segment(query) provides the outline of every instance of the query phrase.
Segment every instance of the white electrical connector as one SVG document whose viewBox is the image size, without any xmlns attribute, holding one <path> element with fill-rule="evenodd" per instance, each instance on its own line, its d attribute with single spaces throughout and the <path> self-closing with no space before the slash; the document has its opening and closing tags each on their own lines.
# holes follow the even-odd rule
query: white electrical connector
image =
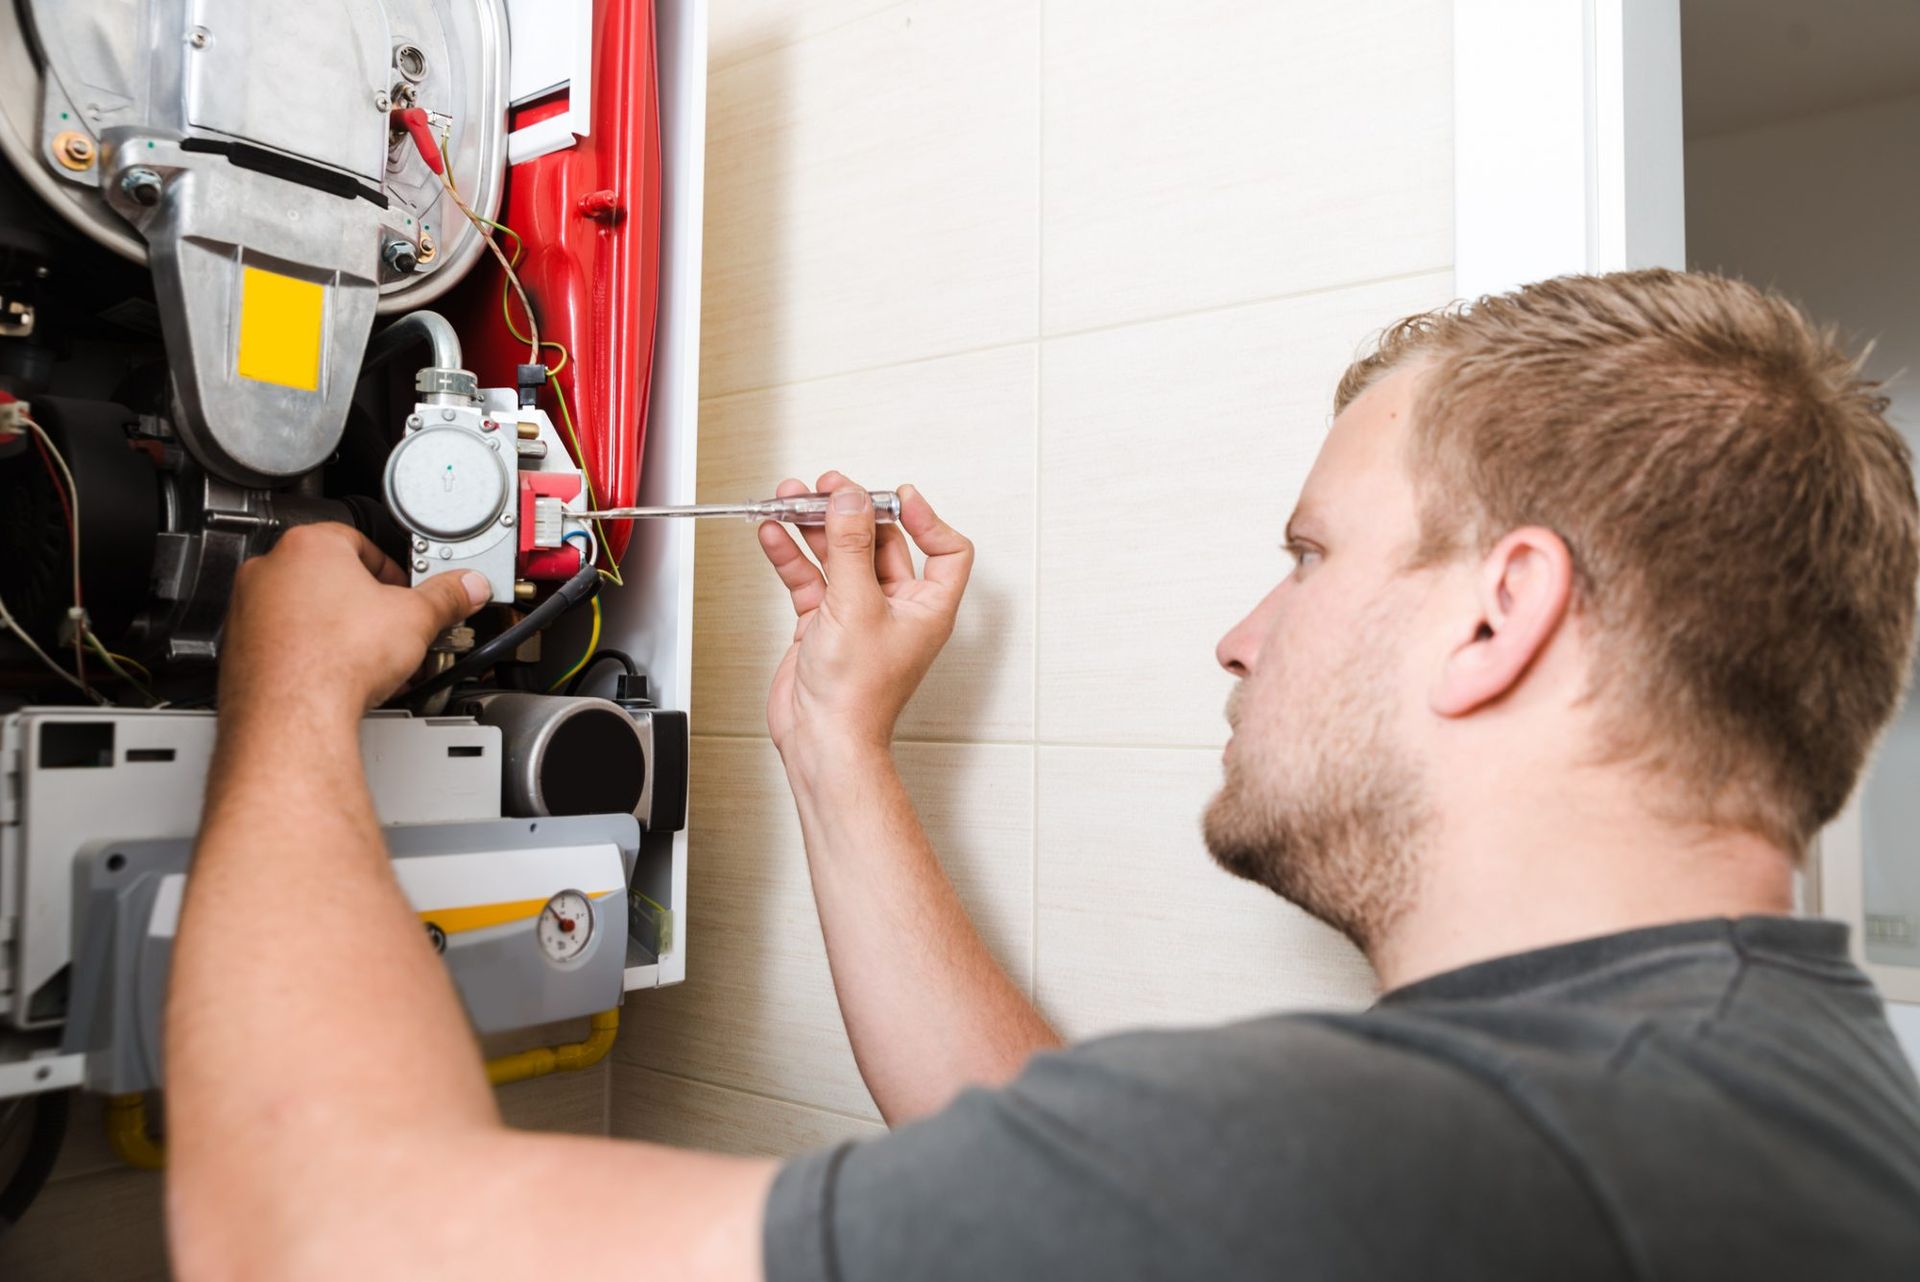
<svg viewBox="0 0 1920 1282">
<path fill-rule="evenodd" d="M 532 542 L 535 548 L 552 549 L 562 546 L 565 535 L 564 521 L 568 514 L 563 500 L 557 497 L 536 497 L 534 501 L 534 524 Z"/>
<path fill-rule="evenodd" d="M 31 408 L 27 402 L 0 394 L 0 435 L 22 434 L 26 431 L 25 420 L 30 416 Z"/>
</svg>

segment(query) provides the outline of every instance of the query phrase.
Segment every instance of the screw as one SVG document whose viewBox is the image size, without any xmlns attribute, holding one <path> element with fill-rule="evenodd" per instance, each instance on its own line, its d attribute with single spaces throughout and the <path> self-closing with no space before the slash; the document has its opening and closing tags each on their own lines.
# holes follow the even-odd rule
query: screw
<svg viewBox="0 0 1920 1282">
<path fill-rule="evenodd" d="M 417 254 L 413 246 L 407 241 L 397 239 L 388 242 L 383 250 L 382 257 L 388 268 L 401 276 L 412 273 L 417 265 Z"/>
<path fill-rule="evenodd" d="M 511 513 L 501 515 L 500 524 L 504 527 L 513 527 L 515 518 Z"/>
<path fill-rule="evenodd" d="M 413 550 L 417 553 L 423 553 L 427 551 L 429 546 L 427 542 L 423 539 L 416 539 L 413 543 Z"/>
<path fill-rule="evenodd" d="M 430 233 L 423 232 L 420 237 L 419 244 L 419 259 L 421 263 L 431 262 L 437 255 L 437 245 Z"/>
<path fill-rule="evenodd" d="M 482 430 L 486 432 L 494 432 L 498 427 L 498 423 L 491 419 L 483 419 L 481 425 Z"/>
<path fill-rule="evenodd" d="M 48 279 L 51 274 L 50 268 L 44 265 L 35 266 L 34 275 L 36 279 L 43 280 Z"/>
<path fill-rule="evenodd" d="M 406 420 L 406 427 L 408 431 L 414 431 L 419 429 L 422 425 L 422 418 L 417 414 L 411 414 Z"/>
<path fill-rule="evenodd" d="M 518 580 L 514 586 L 514 597 L 517 602 L 531 602 L 537 594 L 537 586 L 534 582 L 527 580 Z"/>
<path fill-rule="evenodd" d="M 453 550 L 450 546 L 442 545 L 438 550 L 438 555 L 442 560 L 449 559 L 453 556 Z"/>
<path fill-rule="evenodd" d="M 417 572 L 425 573 L 429 567 L 429 563 L 424 559 L 416 559 L 413 563 L 413 569 Z"/>
<path fill-rule="evenodd" d="M 126 171 L 119 182 L 122 193 L 139 205 L 150 208 L 158 204 L 163 191 L 163 182 L 160 175 L 152 169 L 142 166 L 137 166 Z"/>
<path fill-rule="evenodd" d="M 456 411 L 449 407 L 442 409 L 441 416 L 444 421 L 453 421 L 456 417 Z"/>
<path fill-rule="evenodd" d="M 377 111 L 384 113 L 390 110 L 391 104 L 389 96 L 385 90 L 377 91 L 374 96 L 374 105 Z"/>
<path fill-rule="evenodd" d="M 189 43 L 193 49 L 204 49 L 210 43 L 210 35 L 205 27 L 195 27 L 189 37 Z"/>
<path fill-rule="evenodd" d="M 53 141 L 54 156 L 62 166 L 71 170 L 82 171 L 92 167 L 97 155 L 97 150 L 93 140 L 84 134 L 72 130 L 59 133 Z"/>
</svg>

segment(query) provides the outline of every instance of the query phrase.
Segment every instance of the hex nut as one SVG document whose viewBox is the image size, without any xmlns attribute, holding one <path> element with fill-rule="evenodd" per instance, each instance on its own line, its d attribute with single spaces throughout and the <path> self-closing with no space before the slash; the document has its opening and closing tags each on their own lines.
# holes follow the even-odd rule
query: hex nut
<svg viewBox="0 0 1920 1282">
<path fill-rule="evenodd" d="M 84 133 L 68 130 L 57 134 L 53 140 L 52 147 L 56 159 L 63 167 L 76 172 L 92 169 L 97 157 L 97 148 L 93 140 Z"/>
</svg>

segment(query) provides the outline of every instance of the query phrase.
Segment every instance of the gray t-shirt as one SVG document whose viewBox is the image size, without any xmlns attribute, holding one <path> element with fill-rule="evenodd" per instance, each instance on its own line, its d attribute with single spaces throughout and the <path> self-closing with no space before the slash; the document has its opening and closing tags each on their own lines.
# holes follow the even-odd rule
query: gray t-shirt
<svg viewBox="0 0 1920 1282">
<path fill-rule="evenodd" d="M 769 1199 L 764 1247 L 771 1282 L 920 1282 L 1040 1279 L 1774 1278 L 1920 1279 L 1920 1088 L 1889 1031 L 1877 993 L 1848 959 L 1842 924 L 1758 917 L 1708 920 L 1618 934 L 1479 963 L 1391 992 L 1367 1013 L 1275 1016 L 1206 1031 L 1120 1035 L 1038 1058 L 1007 1089 L 968 1091 L 943 1113 L 874 1140 L 803 1156 L 781 1171 Z"/>
</svg>

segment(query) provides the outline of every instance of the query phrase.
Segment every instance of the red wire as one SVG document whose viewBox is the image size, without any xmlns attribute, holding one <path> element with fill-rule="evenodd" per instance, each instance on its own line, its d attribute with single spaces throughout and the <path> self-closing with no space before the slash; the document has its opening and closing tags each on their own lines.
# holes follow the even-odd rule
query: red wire
<svg viewBox="0 0 1920 1282">
<path fill-rule="evenodd" d="M 75 536 L 75 524 L 73 511 L 64 487 L 61 475 L 45 444 L 40 431 L 30 428 L 28 433 L 50 477 L 61 507 L 71 546 Z M 77 676 L 85 683 L 84 656 L 80 638 L 76 632 L 75 653 Z M 76 564 L 74 586 L 75 608 L 80 609 L 82 605 L 80 598 L 80 583 Z M 77 629 L 80 625 L 80 620 L 73 620 Z"/>
</svg>

